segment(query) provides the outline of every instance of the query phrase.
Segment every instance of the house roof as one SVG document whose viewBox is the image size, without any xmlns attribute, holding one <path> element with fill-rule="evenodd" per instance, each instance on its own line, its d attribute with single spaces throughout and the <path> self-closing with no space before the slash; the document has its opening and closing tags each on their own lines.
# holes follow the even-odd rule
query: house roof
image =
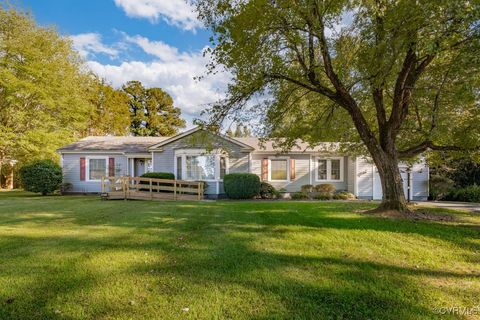
<svg viewBox="0 0 480 320">
<path fill-rule="evenodd" d="M 195 127 L 197 128 L 194 128 L 174 136 L 170 137 L 169 137 L 163 141 L 160 142 L 153 145 L 148 148 L 154 150 L 184 137 L 199 131 L 204 130 L 200 127 Z M 235 138 L 233 138 L 226 136 L 227 135 L 217 133 L 218 136 L 224 139 L 240 146 L 241 147 L 248 149 L 252 149 L 252 147 L 251 146 L 244 143 Z"/>
<path fill-rule="evenodd" d="M 100 152 L 104 151 L 109 152 L 134 153 L 147 153 L 169 143 L 181 138 L 189 135 L 201 129 L 195 128 L 171 137 L 143 137 L 121 136 L 90 136 L 56 150 L 59 152 Z M 281 152 L 282 150 L 274 140 L 263 140 L 259 138 L 250 137 L 238 138 L 233 138 L 223 135 L 219 136 L 248 150 L 260 152 Z M 323 152 L 327 150 L 335 150 L 339 148 L 339 143 L 331 142 L 324 142 L 312 148 L 305 142 L 298 140 L 293 148 L 288 152 Z"/>
<path fill-rule="evenodd" d="M 263 140 L 259 138 L 251 137 L 244 137 L 240 138 L 233 138 L 251 147 L 256 151 L 265 152 L 279 152 L 283 150 L 278 146 L 276 140 Z M 338 149 L 340 145 L 336 142 L 324 142 L 312 148 L 309 144 L 300 140 L 296 140 L 295 145 L 288 152 L 323 152 L 328 150 L 330 151 Z"/>
<path fill-rule="evenodd" d="M 167 137 L 142 137 L 120 136 L 90 136 L 58 149 L 59 152 L 72 151 L 115 151 L 129 153 L 144 153 L 148 152 L 148 148 L 152 145 L 156 144 L 169 138 Z"/>
</svg>

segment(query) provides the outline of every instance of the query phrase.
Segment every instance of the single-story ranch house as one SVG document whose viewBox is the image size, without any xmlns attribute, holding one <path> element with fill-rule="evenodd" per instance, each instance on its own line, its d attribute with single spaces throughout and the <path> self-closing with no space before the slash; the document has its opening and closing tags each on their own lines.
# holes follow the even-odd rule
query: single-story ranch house
<svg viewBox="0 0 480 320">
<path fill-rule="evenodd" d="M 224 193 L 223 184 L 223 176 L 228 173 L 240 172 L 255 173 L 263 180 L 286 192 L 299 192 L 302 185 L 329 183 L 335 185 L 336 189 L 350 192 L 362 199 L 382 199 L 382 189 L 378 173 L 374 165 L 364 157 L 355 157 L 344 154 L 325 153 L 325 146 L 310 148 L 305 143 L 299 142 L 296 147 L 285 154 L 276 149 L 272 141 L 261 142 L 258 138 L 233 138 L 222 135 L 217 135 L 196 128 L 171 137 L 123 137 L 103 136 L 88 137 L 59 149 L 64 176 L 64 183 L 71 184 L 71 192 L 88 193 L 100 193 L 102 176 L 139 176 L 147 172 L 172 172 L 178 180 L 201 180 L 207 182 L 206 197 L 215 198 Z M 407 173 L 407 165 L 401 165 L 406 197 L 410 193 L 410 200 L 427 200 L 428 193 L 429 167 L 424 163 L 416 163 Z"/>
</svg>

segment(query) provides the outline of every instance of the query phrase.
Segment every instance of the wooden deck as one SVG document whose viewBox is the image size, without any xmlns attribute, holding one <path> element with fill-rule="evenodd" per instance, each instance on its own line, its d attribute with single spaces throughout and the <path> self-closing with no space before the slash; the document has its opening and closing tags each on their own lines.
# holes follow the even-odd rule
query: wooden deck
<svg viewBox="0 0 480 320">
<path fill-rule="evenodd" d="M 120 199 L 131 200 L 202 200 L 204 196 L 204 183 L 197 181 L 171 180 L 136 177 L 103 177 L 101 182 L 102 190 L 102 199 L 116 200 Z"/>
</svg>

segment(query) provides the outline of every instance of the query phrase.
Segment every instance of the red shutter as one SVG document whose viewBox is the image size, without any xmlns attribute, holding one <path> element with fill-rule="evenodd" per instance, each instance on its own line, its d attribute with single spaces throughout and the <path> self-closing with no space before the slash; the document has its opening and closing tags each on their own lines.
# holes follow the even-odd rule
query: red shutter
<svg viewBox="0 0 480 320">
<path fill-rule="evenodd" d="M 109 158 L 109 162 L 108 167 L 109 177 L 114 177 L 115 175 L 115 158 Z"/>
<path fill-rule="evenodd" d="M 268 179 L 268 158 L 264 158 L 262 161 L 262 168 L 261 166 L 262 172 L 261 170 L 262 181 L 267 181 Z"/>
<path fill-rule="evenodd" d="M 80 179 L 81 181 L 85 181 L 86 176 L 85 159 L 83 156 L 81 159 L 80 157 Z"/>
<path fill-rule="evenodd" d="M 295 159 L 290 159 L 290 180 L 295 180 Z"/>
</svg>

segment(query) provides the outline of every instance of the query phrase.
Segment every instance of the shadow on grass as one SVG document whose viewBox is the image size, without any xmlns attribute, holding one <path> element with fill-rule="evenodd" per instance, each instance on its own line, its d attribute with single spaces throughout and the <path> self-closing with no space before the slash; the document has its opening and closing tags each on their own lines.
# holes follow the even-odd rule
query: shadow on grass
<svg viewBox="0 0 480 320">
<path fill-rule="evenodd" d="M 242 295 L 254 290 L 259 296 L 280 301 L 282 308 L 254 311 L 247 318 L 331 318 L 410 319 L 416 314 L 428 319 L 433 313 L 421 303 L 426 298 L 419 283 L 411 278 L 426 277 L 440 277 L 453 280 L 480 277 L 480 274 L 406 267 L 362 260 L 349 257 L 310 257 L 262 250 L 254 245 L 256 232 L 267 242 L 289 232 L 286 228 L 294 226 L 314 230 L 319 229 L 359 230 L 416 234 L 446 241 L 465 248 L 478 250 L 478 226 L 455 226 L 446 224 L 379 219 L 349 213 L 356 207 L 349 204 L 309 204 L 302 206 L 290 203 L 204 203 L 102 202 L 89 199 L 67 198 L 62 201 L 52 201 L 39 205 L 11 205 L 8 211 L 0 209 L 0 227 L 16 228 L 31 224 L 41 227 L 58 225 L 74 231 L 92 228 L 92 239 L 83 235 L 53 235 L 43 234 L 39 236 L 0 235 L 0 277 L 21 278 L 33 274 L 32 279 L 10 290 L 7 286 L 0 290 L 0 318 L 34 319 L 43 318 L 69 318 L 55 313 L 52 305 L 62 302 L 63 295 L 103 285 L 101 275 L 94 270 L 84 271 L 83 262 L 99 252 L 146 251 L 165 258 L 161 261 L 131 263 L 125 274 L 151 277 L 154 284 L 173 296 L 183 296 L 183 292 L 176 287 L 164 288 L 164 278 L 175 277 L 200 287 L 241 288 L 228 294 L 237 295 L 237 301 L 242 301 Z M 86 317 L 95 318 L 103 314 L 116 315 L 115 306 L 106 304 L 92 307 L 84 306 Z M 63 254 L 74 256 L 62 262 L 41 260 Z M 225 308 L 221 316 L 226 318 L 238 316 L 229 306 Z M 123 318 L 136 317 L 133 311 L 124 310 Z M 10 304 L 4 303 L 10 296 L 16 299 Z M 103 226 L 106 233 L 100 237 L 94 236 L 102 231 Z M 114 230 L 125 230 L 113 236 Z M 75 252 L 88 254 L 75 257 Z M 28 265 L 24 264 L 27 258 L 32 259 Z"/>
</svg>

